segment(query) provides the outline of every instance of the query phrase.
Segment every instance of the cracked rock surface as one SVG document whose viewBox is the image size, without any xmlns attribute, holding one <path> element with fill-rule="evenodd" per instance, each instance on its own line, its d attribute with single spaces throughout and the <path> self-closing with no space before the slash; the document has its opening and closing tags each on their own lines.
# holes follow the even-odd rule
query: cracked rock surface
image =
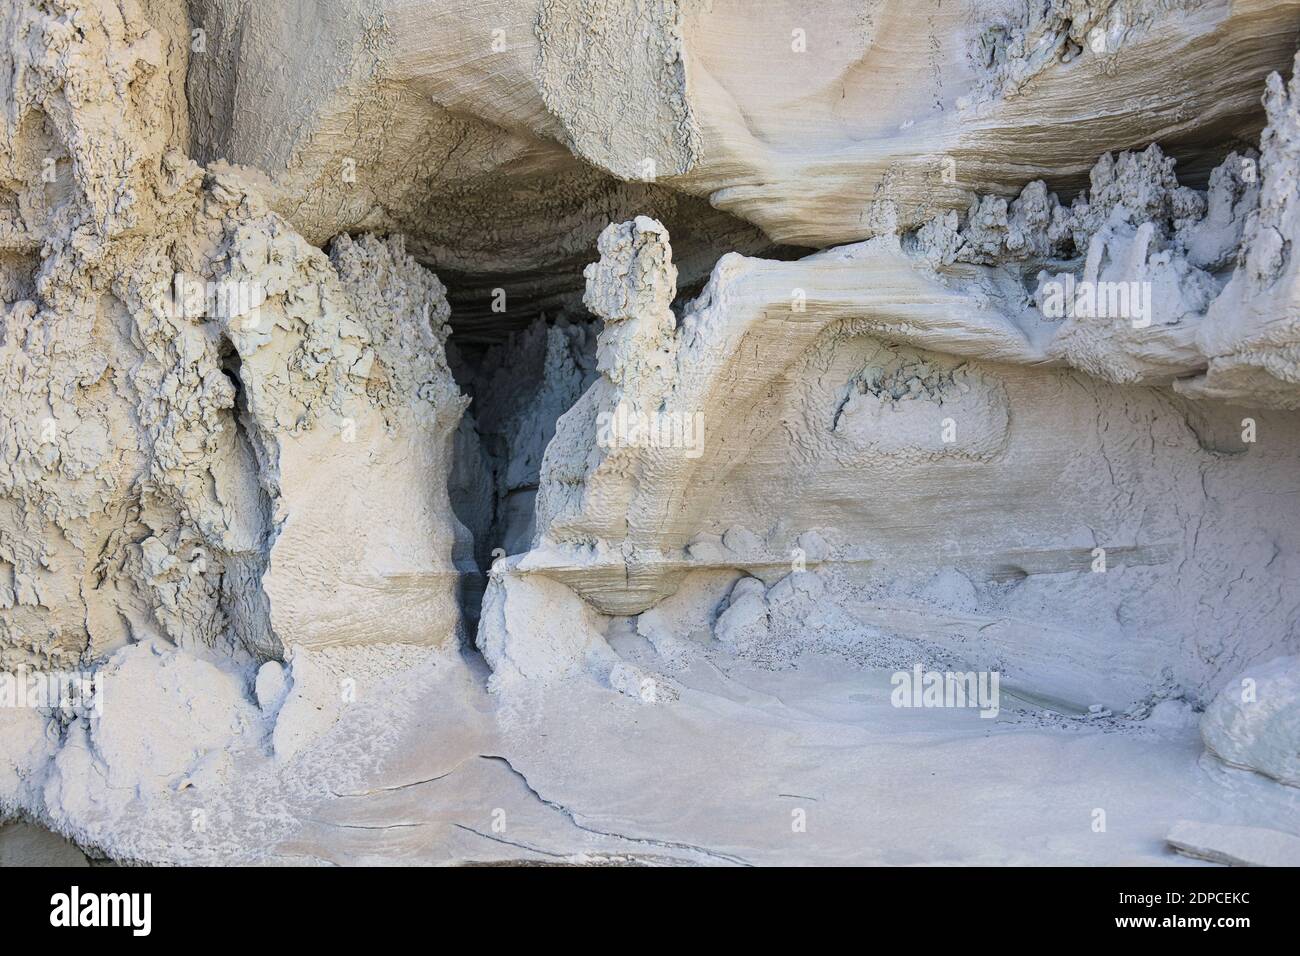
<svg viewBox="0 0 1300 956">
<path fill-rule="evenodd" d="M 1269 0 L 775 4 L 760 18 L 741 0 L 12 0 L 0 16 L 0 862 L 643 865 L 1292 863 L 1300 834 L 1300 87 L 1300 2 Z"/>
</svg>

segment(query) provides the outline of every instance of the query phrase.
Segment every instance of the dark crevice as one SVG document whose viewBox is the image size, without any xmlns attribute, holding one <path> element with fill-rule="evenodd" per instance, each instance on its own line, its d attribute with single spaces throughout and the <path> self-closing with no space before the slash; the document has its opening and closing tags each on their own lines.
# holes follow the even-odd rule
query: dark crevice
<svg viewBox="0 0 1300 956">
<path fill-rule="evenodd" d="M 599 326 L 587 313 L 546 315 L 536 308 L 519 308 L 529 318 L 525 326 L 490 345 L 473 336 L 466 345 L 460 327 L 454 325 L 447 345 L 448 363 L 461 390 L 471 401 L 455 439 L 449 493 L 455 515 L 472 538 L 472 546 L 457 542 L 457 564 L 462 570 L 460 597 L 462 614 L 471 633 L 476 628 L 488 569 L 497 557 L 525 552 L 532 544 L 535 503 L 543 456 L 559 416 L 569 409 L 595 378 L 595 340 Z"/>
<path fill-rule="evenodd" d="M 229 340 L 223 340 L 221 355 L 223 373 L 234 387 L 234 406 L 229 416 L 239 457 L 246 462 L 245 467 L 231 470 L 234 475 L 257 475 L 256 487 L 251 494 L 256 499 L 257 523 L 260 533 L 247 549 L 236 550 L 227 555 L 221 582 L 224 607 L 247 649 L 260 659 L 280 659 L 283 655 L 283 645 L 274 633 L 270 621 L 270 603 L 262 584 L 275 534 L 271 490 L 267 487 L 268 459 L 252 420 L 241 375 L 242 364 L 237 351 Z"/>
</svg>

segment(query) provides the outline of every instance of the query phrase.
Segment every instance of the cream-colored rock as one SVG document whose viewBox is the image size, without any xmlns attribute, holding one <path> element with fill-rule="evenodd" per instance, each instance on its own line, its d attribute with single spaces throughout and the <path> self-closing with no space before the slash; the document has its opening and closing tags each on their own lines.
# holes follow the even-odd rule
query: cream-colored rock
<svg viewBox="0 0 1300 956">
<path fill-rule="evenodd" d="M 152 29 L 132 2 L 120 13 L 92 2 L 74 2 L 81 29 L 25 4 L 5 11 L 14 112 L 7 121 L 9 176 L 30 192 L 15 193 L 0 358 L 5 399 L 0 555 L 13 570 L 2 597 L 0 660 L 72 664 L 81 653 L 103 656 L 130 641 L 159 635 L 188 648 L 220 647 L 261 657 L 278 655 L 286 640 L 314 643 L 347 640 L 442 642 L 456 631 L 455 574 L 450 557 L 454 528 L 444 484 L 427 477 L 450 469 L 450 439 L 464 404 L 442 357 L 448 311 L 441 284 L 406 255 L 399 239 L 339 238 L 328 256 L 299 238 L 237 175 L 206 175 L 168 142 L 167 104 L 175 94 L 174 37 Z"/>
<path fill-rule="evenodd" d="M 1257 169 L 1247 164 L 1246 175 L 1260 179 L 1258 209 L 1247 220 L 1235 271 L 1221 295 L 1213 301 L 1197 336 L 1198 349 L 1210 359 L 1204 374 L 1176 386 L 1187 395 L 1239 402 L 1261 401 L 1289 408 L 1300 408 L 1300 264 L 1294 251 L 1300 228 L 1300 183 L 1296 171 L 1300 163 L 1300 58 L 1289 82 L 1278 74 L 1270 75 L 1264 101 L 1270 122 L 1262 135 Z"/>
<path fill-rule="evenodd" d="M 759 229 L 711 206 L 703 194 L 687 194 L 657 181 L 683 171 L 691 162 L 685 118 L 670 4 L 563 3 L 558 0 L 384 0 L 376 3 L 334 0 L 295 13 L 227 0 L 198 0 L 190 6 L 194 25 L 205 31 L 207 53 L 194 58 L 187 85 L 194 111 L 194 150 L 201 162 L 224 160 L 262 171 L 267 199 L 310 241 L 321 244 L 339 232 L 401 232 L 416 258 L 443 276 L 458 276 L 456 311 L 495 338 L 527 326 L 539 307 L 578 306 L 587 248 L 608 222 L 646 212 L 672 224 L 692 279 L 704 278 L 721 249 L 761 253 L 775 246 Z M 319 24 L 316 43 L 301 43 L 300 16 Z M 499 289 L 505 294 L 506 312 L 493 310 Z"/>
<path fill-rule="evenodd" d="M 48 713 L 32 707 L 16 707 L 7 703 L 0 711 L 0 811 L 7 815 L 20 808 L 34 806 L 38 801 L 40 787 L 50 759 L 58 751 L 59 731 Z"/>
<path fill-rule="evenodd" d="M 254 696 L 264 715 L 273 716 L 279 709 L 289 685 L 285 669 L 278 661 L 271 660 L 263 663 L 257 672 L 254 687 Z"/>
<path fill-rule="evenodd" d="M 1083 178 L 1099 154 L 1137 142 L 1179 141 L 1193 157 L 1224 130 L 1251 139 L 1259 128 L 1258 91 L 1269 70 L 1285 69 L 1296 49 L 1296 8 L 1274 2 L 1156 5 L 1138 2 L 1029 3 L 974 0 L 926 8 L 902 1 L 878 4 L 866 15 L 853 5 L 784 5 L 773 16 L 755 17 L 745 0 L 715 0 L 688 12 L 680 29 L 686 65 L 688 105 L 700 129 L 700 162 L 684 177 L 686 188 L 708 190 L 712 204 L 760 225 L 773 239 L 822 247 L 873 235 L 887 216 L 914 227 L 942 210 L 964 208 L 974 192 L 1012 196 L 1021 183 L 1044 176 Z M 1257 68 L 1234 75 L 1207 66 L 1239 51 Z"/>
<path fill-rule="evenodd" d="M 229 785 L 224 772 L 231 751 L 254 745 L 261 726 L 261 716 L 246 695 L 242 676 L 232 669 L 199 659 L 187 653 L 149 644 L 136 644 L 115 653 L 96 675 L 104 683 L 102 713 L 71 722 L 45 781 L 43 798 L 46 811 L 58 824 L 74 831 L 115 819 L 134 801 L 194 786 L 204 789 Z"/>
</svg>

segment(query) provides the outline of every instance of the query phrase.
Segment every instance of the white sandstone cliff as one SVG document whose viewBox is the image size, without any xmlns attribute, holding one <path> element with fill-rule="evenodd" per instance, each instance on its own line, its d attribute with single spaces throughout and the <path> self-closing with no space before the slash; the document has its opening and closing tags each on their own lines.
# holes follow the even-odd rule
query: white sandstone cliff
<svg viewBox="0 0 1300 956">
<path fill-rule="evenodd" d="M 1177 862 L 1164 846 L 1217 862 L 1284 862 L 1299 833 L 1300 577 L 1300 4 L 1286 0 L 1138 2 L 781 3 L 762 18 L 738 0 L 336 0 L 284 5 L 225 0 L 14 0 L 0 17 L 0 815 L 24 815 L 114 859 L 160 863 L 565 861 L 907 863 Z M 890 686 L 917 669 L 998 677 L 999 699 L 937 709 Z M 34 699 L 28 680 L 56 673 L 97 693 Z M 1123 811 L 1106 841 L 1088 829 L 1099 791 Z M 816 802 L 812 839 L 790 841 L 790 814 Z"/>
</svg>

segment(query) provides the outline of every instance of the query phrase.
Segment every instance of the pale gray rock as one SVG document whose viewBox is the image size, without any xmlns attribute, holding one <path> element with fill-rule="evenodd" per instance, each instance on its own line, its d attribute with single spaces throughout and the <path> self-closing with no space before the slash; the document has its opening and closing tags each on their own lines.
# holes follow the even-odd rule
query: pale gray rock
<svg viewBox="0 0 1300 956">
<path fill-rule="evenodd" d="M 1300 787 L 1300 656 L 1274 658 L 1246 670 L 1235 681 L 1230 681 L 1208 706 L 1201 720 L 1201 732 L 1206 746 L 1212 754 L 1229 766 L 1253 771 L 1294 787 Z"/>
<path fill-rule="evenodd" d="M 1195 858 L 1233 866 L 1275 866 L 1294 867 L 1300 865 L 1300 836 L 1268 828 L 1217 824 L 1179 820 L 1171 828 L 1165 840 L 1178 852 Z"/>
<path fill-rule="evenodd" d="M 741 0 L 312 0 L 16 0 L 0 11 L 0 809 L 117 860 L 156 863 L 445 863 L 498 859 L 736 863 L 1165 863 L 1169 819 L 1223 821 L 1176 827 L 1168 843 L 1210 859 L 1278 862 L 1297 807 L 1300 495 L 1298 1 L 1286 0 L 778 4 L 763 17 Z M 989 711 L 895 707 L 889 681 L 917 668 L 999 677 L 1004 697 Z M 17 699 L 20 673 L 105 681 L 103 709 Z M 1105 841 L 1089 827 L 1099 787 L 1127 809 Z"/>
</svg>

